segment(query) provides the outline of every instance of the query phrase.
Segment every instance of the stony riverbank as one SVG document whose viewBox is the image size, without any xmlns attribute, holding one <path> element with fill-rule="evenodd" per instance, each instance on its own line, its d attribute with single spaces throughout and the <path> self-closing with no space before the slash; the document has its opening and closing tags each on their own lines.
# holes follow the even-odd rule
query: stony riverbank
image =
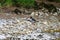
<svg viewBox="0 0 60 40">
<path fill-rule="evenodd" d="M 26 39 L 31 39 L 44 40 L 55 40 L 56 38 L 60 38 L 60 17 L 59 19 L 60 15 L 59 17 L 57 13 L 54 13 L 52 16 L 52 13 L 48 14 L 49 13 L 45 13 L 41 11 L 35 11 L 37 12 L 32 12 L 31 15 L 27 15 L 23 17 L 23 15 L 18 15 L 17 17 L 14 13 L 13 15 L 11 14 L 5 13 L 5 17 L 4 14 L 0 14 L 1 18 L 0 19 L 0 39 L 4 39 L 9 40 L 6 38 L 10 37 L 17 38 L 21 38 L 21 40 Z M 27 16 L 32 16 L 36 21 L 33 20 L 29 17 Z M 39 14 L 38 15 L 38 13 L 39 13 Z M 12 40 L 13 40 L 13 39 L 12 38 Z M 17 40 L 17 39 L 16 38 L 16 40 Z"/>
</svg>

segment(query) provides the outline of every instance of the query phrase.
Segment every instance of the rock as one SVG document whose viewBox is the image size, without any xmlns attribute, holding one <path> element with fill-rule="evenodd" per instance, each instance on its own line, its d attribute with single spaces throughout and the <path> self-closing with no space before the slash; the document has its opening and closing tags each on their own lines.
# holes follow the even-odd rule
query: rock
<svg viewBox="0 0 60 40">
<path fill-rule="evenodd" d="M 44 14 L 45 15 L 43 12 L 39 12 L 40 16 L 39 14 L 39 18 L 44 18 Z"/>
<path fill-rule="evenodd" d="M 33 12 L 32 11 L 31 16 L 34 16 L 35 13 Z"/>
<path fill-rule="evenodd" d="M 60 32 L 57 32 L 53 33 L 56 37 L 56 38 L 60 38 Z"/>
<path fill-rule="evenodd" d="M 41 29 L 37 28 L 35 31 L 34 29 L 34 33 L 41 33 L 43 31 Z"/>
<path fill-rule="evenodd" d="M 43 36 L 44 38 L 49 39 L 54 39 L 56 38 L 52 35 L 47 33 L 44 33 Z M 48 35 L 47 36 L 47 34 L 48 34 Z"/>
<path fill-rule="evenodd" d="M 8 34 L 7 33 L 6 37 L 12 37 L 12 35 Z"/>
<path fill-rule="evenodd" d="M 59 14 L 55 12 L 53 15 L 57 16 Z"/>
<path fill-rule="evenodd" d="M 0 35 L 0 40 L 2 39 L 6 39 L 6 36 L 4 35 Z"/>
<path fill-rule="evenodd" d="M 47 22 L 45 22 L 41 21 L 41 22 L 36 23 L 37 27 L 41 29 L 43 31 L 47 30 L 48 28 L 49 30 L 49 26 Z"/>
<path fill-rule="evenodd" d="M 49 14 L 47 13 L 44 14 L 47 16 L 49 16 Z"/>
<path fill-rule="evenodd" d="M 32 17 L 37 16 L 39 16 L 39 12 L 32 12 L 31 15 Z"/>
<path fill-rule="evenodd" d="M 25 10 L 23 14 L 30 15 L 31 13 L 31 11 L 27 10 Z"/>
<path fill-rule="evenodd" d="M 46 40 L 55 39 L 55 37 L 54 36 L 52 36 L 49 34 L 48 33 L 46 34 L 46 33 L 32 33 L 32 34 L 28 34 L 28 35 L 26 35 L 23 37 L 23 39 L 36 39 L 36 40 L 39 39 L 39 40 L 42 40 L 42 39 L 45 40 L 46 39 Z M 45 36 L 47 36 L 45 37 Z M 48 35 L 47 34 L 48 34 Z M 49 35 L 50 35 L 50 36 Z"/>
<path fill-rule="evenodd" d="M 55 28 L 53 29 L 58 28 L 58 24 L 59 22 L 57 18 L 53 16 L 52 16 L 48 19 L 50 20 L 49 25 L 53 27 L 51 28 Z"/>
<path fill-rule="evenodd" d="M 43 39 L 43 34 L 39 34 L 37 37 L 41 39 L 42 37 Z"/>
<path fill-rule="evenodd" d="M 15 9 L 13 12 L 16 14 L 21 14 L 22 13 L 19 9 Z"/>
</svg>

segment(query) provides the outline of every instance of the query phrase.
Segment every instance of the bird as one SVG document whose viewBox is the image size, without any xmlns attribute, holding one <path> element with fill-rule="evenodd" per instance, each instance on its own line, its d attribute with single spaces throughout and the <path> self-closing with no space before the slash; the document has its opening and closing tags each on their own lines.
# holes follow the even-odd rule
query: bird
<svg viewBox="0 0 60 40">
<path fill-rule="evenodd" d="M 34 23 L 35 22 L 39 22 L 37 21 L 32 17 L 31 17 L 26 20 Z"/>
<path fill-rule="evenodd" d="M 37 21 L 32 17 L 29 18 L 32 19 L 33 21 Z"/>
</svg>

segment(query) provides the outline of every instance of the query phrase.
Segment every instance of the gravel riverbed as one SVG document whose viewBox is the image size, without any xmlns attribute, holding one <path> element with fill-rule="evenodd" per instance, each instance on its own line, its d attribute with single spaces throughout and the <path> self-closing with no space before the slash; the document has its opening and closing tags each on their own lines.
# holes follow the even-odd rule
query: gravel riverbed
<svg viewBox="0 0 60 40">
<path fill-rule="evenodd" d="M 2 40 L 5 39 L 5 40 L 9 40 L 8 38 L 10 38 L 11 40 L 27 40 L 27 39 L 30 39 L 33 40 L 34 38 L 35 40 L 55 40 L 56 38 L 60 38 L 60 21 L 59 20 L 60 20 L 60 18 L 59 17 L 57 17 L 58 14 L 56 13 L 52 15 L 49 15 L 48 13 L 39 12 L 40 15 L 38 15 L 38 12 L 32 12 L 32 14 L 30 16 L 31 16 L 38 21 L 36 22 L 32 20 L 31 18 L 27 17 L 22 18 L 22 17 L 15 17 L 16 18 L 4 19 L 4 18 L 0 18 L 0 38 Z M 7 14 L 8 17 L 10 14 Z M 16 38 L 14 39 L 14 38 Z M 37 13 L 37 14 L 36 13 Z M 38 16 L 37 15 L 38 15 Z M 18 38 L 18 39 L 17 39 Z M 20 38 L 20 39 L 19 39 Z"/>
</svg>

